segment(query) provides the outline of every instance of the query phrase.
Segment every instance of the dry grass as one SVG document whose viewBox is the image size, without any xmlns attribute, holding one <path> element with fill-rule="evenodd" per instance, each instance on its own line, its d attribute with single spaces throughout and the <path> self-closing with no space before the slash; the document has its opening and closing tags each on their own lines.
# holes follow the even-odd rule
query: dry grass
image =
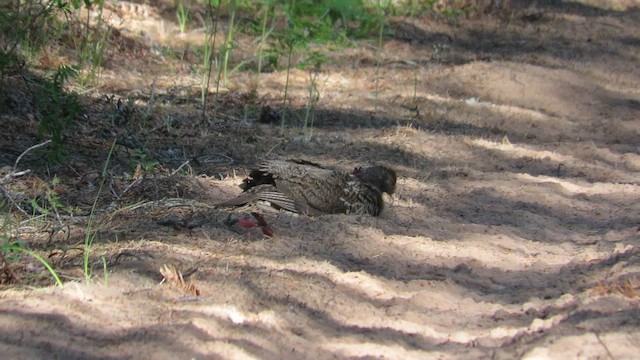
<svg viewBox="0 0 640 360">
<path fill-rule="evenodd" d="M 199 296 L 200 292 L 191 278 L 188 283 L 185 281 L 183 275 L 181 271 L 177 270 L 175 266 L 165 264 L 160 268 L 160 272 L 164 278 L 163 281 L 175 287 L 181 291 L 188 295 L 195 296 Z"/>
<path fill-rule="evenodd" d="M 612 280 L 603 280 L 599 281 L 593 289 L 594 294 L 599 295 L 605 295 L 618 294 L 623 296 L 627 298 L 636 298 L 640 297 L 640 276 L 632 276 L 632 277 L 624 279 L 617 278 Z"/>
</svg>

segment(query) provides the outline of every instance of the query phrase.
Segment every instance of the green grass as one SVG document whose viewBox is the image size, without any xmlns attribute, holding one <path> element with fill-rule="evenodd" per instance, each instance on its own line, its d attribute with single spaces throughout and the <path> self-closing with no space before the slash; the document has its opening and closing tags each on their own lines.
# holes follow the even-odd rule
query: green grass
<svg viewBox="0 0 640 360">
<path fill-rule="evenodd" d="M 176 18 L 177 18 L 180 30 L 181 33 L 185 33 L 186 29 L 186 26 L 189 21 L 190 12 L 189 11 L 184 5 L 181 0 L 177 5 L 176 14 Z"/>
<path fill-rule="evenodd" d="M 21 252 L 26 254 L 36 259 L 49 271 L 51 275 L 54 279 L 57 286 L 62 287 L 63 284 L 59 277 L 57 273 L 49 263 L 43 258 L 39 255 L 33 251 L 16 245 L 10 245 L 6 247 L 3 247 L 3 251 L 12 251 Z"/>
<path fill-rule="evenodd" d="M 0 245 L 0 252 L 5 263 L 4 266 L 10 266 L 11 263 L 16 263 L 20 261 L 19 257 L 11 255 L 20 253 L 25 254 L 39 261 L 49 272 L 54 280 L 56 285 L 62 287 L 63 283 L 54 268 L 41 256 L 37 253 L 31 250 L 26 248 L 22 241 L 16 240 L 11 234 L 13 227 L 13 220 L 9 216 L 5 216 L 1 223 L 1 227 L 3 232 L 2 237 L 3 241 Z"/>
<path fill-rule="evenodd" d="M 114 139 L 109 152 L 107 156 L 101 176 L 101 181 L 100 186 L 94 200 L 89 217 L 85 232 L 85 237 L 83 251 L 83 266 L 85 279 L 88 284 L 92 278 L 92 271 L 90 265 L 90 261 L 91 247 L 97 236 L 97 231 L 95 231 L 94 226 L 97 206 L 100 196 L 108 178 L 108 169 L 115 147 L 117 139 Z"/>
</svg>

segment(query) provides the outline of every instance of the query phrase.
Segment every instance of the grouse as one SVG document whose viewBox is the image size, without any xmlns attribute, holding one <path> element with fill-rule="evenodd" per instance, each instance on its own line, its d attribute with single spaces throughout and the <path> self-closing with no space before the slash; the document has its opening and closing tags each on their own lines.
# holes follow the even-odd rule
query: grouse
<svg viewBox="0 0 640 360">
<path fill-rule="evenodd" d="M 252 170 L 241 186 L 244 192 L 236 198 L 217 204 L 216 207 L 227 207 L 240 206 L 257 201 L 267 201 L 274 207 L 312 216 L 318 215 L 343 213 L 360 215 L 365 214 L 376 216 L 380 214 L 384 206 L 382 193 L 394 194 L 396 183 L 396 174 L 394 170 L 383 166 L 374 166 L 366 168 L 357 168 L 352 172 L 325 168 L 312 162 L 301 160 L 273 160 L 263 162 L 260 166 Z"/>
</svg>

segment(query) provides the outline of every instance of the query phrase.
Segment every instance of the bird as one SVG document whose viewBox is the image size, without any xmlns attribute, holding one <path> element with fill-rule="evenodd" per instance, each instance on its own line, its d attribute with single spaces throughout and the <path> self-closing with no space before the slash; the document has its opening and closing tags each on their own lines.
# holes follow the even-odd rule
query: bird
<svg viewBox="0 0 640 360">
<path fill-rule="evenodd" d="M 310 161 L 295 159 L 292 160 L 271 160 L 265 161 L 252 170 L 241 186 L 244 192 L 235 198 L 216 204 L 215 207 L 236 207 L 259 201 L 268 201 L 273 207 L 311 216 L 342 213 L 346 214 L 379 216 L 384 207 L 382 193 L 394 194 L 397 177 L 395 171 L 387 167 L 379 165 L 363 168 L 358 166 L 352 172 L 327 168 Z"/>
</svg>

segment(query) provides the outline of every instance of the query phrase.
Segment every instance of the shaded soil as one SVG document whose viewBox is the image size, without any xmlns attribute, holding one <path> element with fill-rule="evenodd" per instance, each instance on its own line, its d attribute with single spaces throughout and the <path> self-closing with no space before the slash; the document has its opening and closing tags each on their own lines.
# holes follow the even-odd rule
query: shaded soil
<svg viewBox="0 0 640 360">
<path fill-rule="evenodd" d="M 541 4 L 532 8 L 513 3 L 513 16 L 502 20 L 495 14 L 451 24 L 434 17 L 393 19 L 381 56 L 381 67 L 377 72 L 375 43 L 364 40 L 349 48 L 332 52 L 317 80 L 319 96 L 311 133 L 303 131 L 309 83 L 307 71 L 292 70 L 287 126 L 280 128 L 285 71 L 263 73 L 256 91 L 256 73 L 237 71 L 219 93 L 211 93 L 205 110 L 200 101 L 199 59 L 189 45 L 203 40 L 201 31 L 178 34 L 171 9 L 113 7 L 105 16 L 119 29 L 111 34 L 99 90 L 82 92 L 83 114 L 67 131 L 64 144 L 69 153 L 62 164 L 45 165 L 46 146 L 25 153 L 15 170 L 31 172 L 2 182 L 7 211 L 1 222 L 6 241 L 18 241 L 50 261 L 66 285 L 55 287 L 47 270 L 31 256 L 7 254 L 0 277 L 6 283 L 0 293 L 0 349 L 7 358 L 119 359 L 124 358 L 320 358 L 531 358 L 632 358 L 640 349 L 640 260 L 638 246 L 640 218 L 640 13 L 635 9 L 620 12 L 577 4 Z M 251 167 L 264 158 L 301 158 L 342 169 L 377 163 L 393 167 L 400 176 L 396 192 L 379 218 L 334 215 L 311 218 L 271 209 L 261 204 L 241 210 L 215 209 L 209 205 L 240 193 L 238 186 Z M 11 172 L 19 155 L 39 141 L 29 93 L 21 77 L 9 77 L 0 140 L 2 176 Z M 239 233 L 226 223 L 230 212 L 260 211 L 274 231 L 273 238 L 258 232 Z M 239 35 L 234 64 L 255 56 L 255 38 Z M 94 281 L 84 282 L 82 248 L 88 232 L 93 242 L 90 261 Z M 185 281 L 160 273 L 164 266 L 173 266 Z M 118 111 L 118 99 L 128 100 L 123 111 Z M 56 203 L 46 199 L 55 190 Z"/>
</svg>

